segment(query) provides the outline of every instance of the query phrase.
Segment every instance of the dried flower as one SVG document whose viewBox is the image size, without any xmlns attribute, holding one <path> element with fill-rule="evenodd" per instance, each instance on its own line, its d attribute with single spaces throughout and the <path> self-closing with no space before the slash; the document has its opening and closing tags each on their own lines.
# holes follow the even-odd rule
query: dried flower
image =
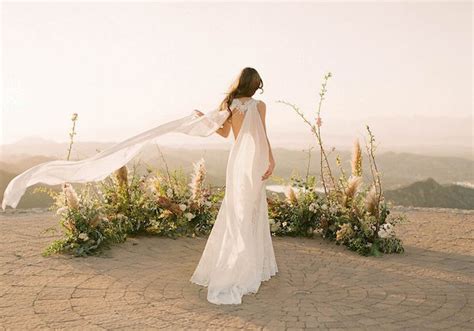
<svg viewBox="0 0 474 331">
<path fill-rule="evenodd" d="M 291 186 L 287 186 L 285 190 L 285 194 L 287 201 L 291 204 L 297 204 L 297 195 L 294 190 Z"/>
<path fill-rule="evenodd" d="M 66 199 L 67 206 L 72 209 L 78 209 L 79 207 L 79 199 L 77 194 L 72 185 L 68 183 L 64 183 L 62 189 Z"/>
<path fill-rule="evenodd" d="M 354 233 L 354 232 L 350 224 L 346 223 L 344 223 L 344 224 L 340 226 L 340 228 L 336 233 L 336 241 L 344 241 L 353 237 Z"/>
<path fill-rule="evenodd" d="M 352 201 L 355 196 L 359 190 L 360 186 L 362 182 L 362 178 L 357 176 L 351 176 L 348 181 L 347 185 L 344 191 L 344 204 L 347 206 L 350 201 Z"/>
<path fill-rule="evenodd" d="M 96 215 L 89 223 L 91 227 L 95 228 L 96 227 L 101 223 L 102 219 L 103 218 L 99 216 L 101 215 Z"/>
<path fill-rule="evenodd" d="M 122 167 L 115 171 L 115 175 L 117 179 L 119 186 L 124 187 L 128 187 L 128 171 L 126 166 L 122 166 Z"/>
<path fill-rule="evenodd" d="M 187 205 L 185 204 L 179 204 L 179 207 L 181 211 L 185 211 L 187 207 Z"/>
<path fill-rule="evenodd" d="M 323 126 L 322 125 L 322 121 L 321 117 L 318 116 L 316 119 L 316 125 L 319 127 Z"/>
<path fill-rule="evenodd" d="M 377 212 L 378 207 L 377 204 L 377 195 L 375 186 L 372 186 L 366 197 L 365 202 L 365 206 L 368 213 L 375 216 Z"/>
<path fill-rule="evenodd" d="M 78 117 L 78 114 L 77 113 L 73 113 L 72 116 L 71 120 L 74 121 L 76 121 Z"/>
<path fill-rule="evenodd" d="M 63 226 L 68 230 L 72 232 L 74 232 L 76 229 L 74 221 L 70 219 L 66 219 L 63 223 Z"/>
<path fill-rule="evenodd" d="M 167 218 L 172 216 L 173 214 L 170 210 L 166 209 L 161 212 L 159 217 L 162 218 L 166 219 Z"/>
<path fill-rule="evenodd" d="M 202 157 L 198 162 L 193 164 L 194 166 L 194 171 L 192 175 L 191 181 L 189 185 L 191 189 L 191 200 L 198 203 L 198 205 L 201 205 L 204 197 L 203 187 L 206 174 L 205 162 Z"/>
<path fill-rule="evenodd" d="M 169 207 L 168 207 L 174 214 L 178 215 L 182 215 L 183 212 L 177 203 L 171 203 Z"/>
<path fill-rule="evenodd" d="M 358 177 L 362 176 L 362 151 L 358 139 L 356 139 L 354 143 L 352 159 L 351 165 L 352 167 L 352 175 Z"/>
<path fill-rule="evenodd" d="M 187 213 L 184 214 L 184 215 L 188 220 L 189 221 L 195 217 L 195 215 L 189 212 Z"/>
<path fill-rule="evenodd" d="M 160 196 L 157 201 L 160 206 L 168 210 L 172 213 L 177 215 L 181 215 L 183 212 L 178 204 L 173 202 L 168 198 L 163 196 Z"/>
</svg>

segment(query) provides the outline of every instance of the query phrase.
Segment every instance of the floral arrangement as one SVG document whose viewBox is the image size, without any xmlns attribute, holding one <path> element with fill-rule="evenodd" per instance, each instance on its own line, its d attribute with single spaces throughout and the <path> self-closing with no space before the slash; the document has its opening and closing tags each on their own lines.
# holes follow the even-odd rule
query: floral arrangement
<svg viewBox="0 0 474 331">
<path fill-rule="evenodd" d="M 44 255 L 62 252 L 67 252 L 77 256 L 93 255 L 113 243 L 125 242 L 127 236 L 145 233 L 169 237 L 205 235 L 209 232 L 216 217 L 222 194 L 221 188 L 213 190 L 205 184 L 205 164 L 203 158 L 196 163 L 191 183 L 187 184 L 186 177 L 181 170 L 168 173 L 169 177 L 158 171 L 155 175 L 138 176 L 134 170 L 130 175 L 126 166 L 119 169 L 110 177 L 96 185 L 88 184 L 78 194 L 71 184 L 63 183 L 62 192 L 46 191 L 55 201 L 50 209 L 56 211 L 60 218 L 60 225 L 64 232 L 64 237 L 55 241 L 45 250 Z"/>
<path fill-rule="evenodd" d="M 78 193 L 70 183 L 64 183 L 60 192 L 39 186 L 35 191 L 46 192 L 54 201 L 49 210 L 56 210 L 63 233 L 63 237 L 51 243 L 44 251 L 45 256 L 55 253 L 70 253 L 76 256 L 85 256 L 95 254 L 115 243 L 124 242 L 128 235 L 145 233 L 176 238 L 183 235 L 193 236 L 207 234 L 210 230 L 217 214 L 218 208 L 224 192 L 219 188 L 211 190 L 210 186 L 206 184 L 206 171 L 204 158 L 194 164 L 194 169 L 189 185 L 186 177 L 181 169 L 170 172 L 162 153 L 161 155 L 165 164 L 165 171 L 147 169 L 147 175 L 138 176 L 136 167 L 131 171 L 125 166 L 118 169 L 110 176 L 97 184 L 87 183 Z M 69 134 L 70 140 L 67 157 L 70 158 L 78 115 L 74 113 L 72 117 L 73 126 Z"/>
<path fill-rule="evenodd" d="M 319 166 L 320 180 L 323 190 L 323 194 L 317 194 L 316 178 L 309 175 L 309 163 L 306 178 L 292 177 L 288 190 L 283 198 L 274 194 L 269 203 L 269 210 L 274 234 L 286 234 L 311 236 L 319 232 L 323 237 L 333 240 L 363 255 L 378 255 L 382 253 L 400 253 L 404 251 L 402 243 L 396 236 L 395 225 L 404 220 L 404 216 L 390 217 L 389 207 L 384 199 L 380 175 L 375 158 L 375 139 L 369 127 L 366 127 L 369 139 L 366 143 L 366 148 L 372 181 L 366 188 L 363 184 L 362 152 L 358 139 L 354 144 L 351 166 L 351 175 L 347 176 L 341 164 L 340 156 L 335 159 L 339 169 L 340 177 L 336 179 L 323 143 L 321 132 L 322 120 L 320 115 L 322 103 L 327 93 L 326 84 L 333 74 L 329 73 L 324 76 L 314 123 L 308 120 L 300 109 L 295 105 L 285 101 L 277 101 L 291 107 L 310 127 L 319 147 L 320 161 Z"/>
<path fill-rule="evenodd" d="M 109 247 L 111 242 L 122 242 L 126 239 L 126 234 L 120 221 L 116 222 L 114 218 L 106 215 L 102 206 L 99 200 L 93 198 L 93 186 L 87 185 L 79 195 L 70 183 L 64 183 L 62 186 L 62 191 L 58 193 L 51 190 L 47 193 L 55 200 L 50 209 L 55 209 L 60 218 L 60 224 L 64 232 L 63 238 L 57 240 L 47 247 L 43 254 L 48 255 L 60 252 L 68 252 L 76 256 L 84 256 L 93 254 L 101 249 L 105 247 Z"/>
<path fill-rule="evenodd" d="M 212 189 L 206 182 L 206 169 L 204 159 L 196 161 L 189 183 L 187 177 L 181 169 L 170 171 L 163 155 L 159 150 L 165 166 L 163 170 L 147 169 L 147 175 L 138 176 L 136 168 L 131 171 L 125 166 L 118 169 L 109 177 L 97 184 L 88 184 L 77 193 L 71 184 L 63 183 L 61 192 L 40 188 L 36 190 L 47 192 L 55 201 L 50 209 L 55 210 L 60 218 L 60 224 L 64 231 L 64 237 L 55 241 L 45 250 L 44 255 L 61 252 L 68 252 L 78 256 L 94 254 L 111 244 L 125 241 L 128 235 L 144 233 L 175 238 L 181 236 L 198 236 L 208 234 L 214 224 L 224 192 L 221 188 Z M 310 174 L 311 148 L 309 154 L 306 176 L 302 177 L 297 174 L 291 176 L 284 195 L 272 194 L 268 199 L 270 227 L 273 235 L 308 236 L 321 235 L 363 255 L 378 255 L 382 253 L 401 253 L 404 249 L 401 241 L 396 237 L 395 225 L 404 220 L 404 216 L 391 217 L 389 207 L 384 199 L 381 178 L 375 158 L 375 138 L 367 125 L 368 140 L 365 145 L 369 163 L 371 180 L 365 184 L 363 179 L 362 150 L 358 140 L 354 142 L 350 174 L 345 174 L 340 157 L 336 158 L 339 178 L 334 177 L 336 172 L 330 167 L 329 154 L 324 147 L 321 131 L 322 124 L 321 113 L 322 104 L 327 92 L 327 81 L 332 76 L 330 72 L 324 77 L 314 122 L 309 121 L 296 105 L 283 101 L 278 101 L 291 107 L 310 128 L 316 139 L 319 152 L 319 178 Z M 71 154 L 77 114 L 73 114 L 67 160 Z M 318 189 L 317 182 L 323 187 Z"/>
</svg>

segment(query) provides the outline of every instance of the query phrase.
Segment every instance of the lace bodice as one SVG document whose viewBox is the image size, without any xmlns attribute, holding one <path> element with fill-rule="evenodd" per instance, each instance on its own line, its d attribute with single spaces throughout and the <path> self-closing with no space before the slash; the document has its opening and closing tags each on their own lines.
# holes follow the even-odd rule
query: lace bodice
<svg viewBox="0 0 474 331">
<path fill-rule="evenodd" d="M 236 98 L 235 100 L 234 98 L 230 106 L 230 108 L 233 112 L 235 108 L 236 109 L 239 111 L 244 112 L 248 109 L 251 107 L 249 106 L 256 105 L 258 102 L 258 100 L 251 98 L 244 101 L 240 101 L 242 100 Z"/>
</svg>

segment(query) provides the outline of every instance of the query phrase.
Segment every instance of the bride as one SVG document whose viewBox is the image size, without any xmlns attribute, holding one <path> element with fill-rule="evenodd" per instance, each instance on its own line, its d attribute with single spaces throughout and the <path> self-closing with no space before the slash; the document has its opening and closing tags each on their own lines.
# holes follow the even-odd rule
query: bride
<svg viewBox="0 0 474 331">
<path fill-rule="evenodd" d="M 207 301 L 217 304 L 240 304 L 242 296 L 247 293 L 257 293 L 261 282 L 278 273 L 270 232 L 265 182 L 273 172 L 275 165 L 271 147 L 266 132 L 265 121 L 266 107 L 264 102 L 251 98 L 258 89 L 263 89 L 263 83 L 257 71 L 252 68 L 244 68 L 232 86 L 220 106 L 220 110 L 229 112 L 228 118 L 216 132 L 226 138 L 232 129 L 234 140 L 227 163 L 225 195 L 222 204 L 198 265 L 191 278 L 191 282 L 208 287 Z M 200 116 L 205 114 L 197 111 Z"/>
<path fill-rule="evenodd" d="M 4 212 L 8 205 L 15 208 L 28 187 L 40 183 L 51 185 L 70 183 L 83 183 L 103 180 L 116 170 L 125 165 L 139 153 L 143 147 L 165 134 L 175 132 L 198 136 L 208 136 L 214 133 L 227 137 L 232 129 L 234 140 L 227 163 L 225 196 L 198 265 L 190 281 L 208 287 L 208 301 L 217 304 L 240 304 L 243 294 L 258 292 L 261 281 L 267 280 L 278 272 L 273 249 L 269 226 L 265 181 L 272 174 L 275 164 L 265 127 L 266 106 L 263 102 L 252 98 L 257 89 L 262 89 L 263 83 L 257 71 L 252 68 L 244 68 L 224 99 L 219 108 L 204 114 L 198 111 L 186 116 L 162 124 L 131 137 L 110 147 L 91 157 L 79 161 L 59 160 L 44 162 L 26 170 L 12 179 L 6 187 L 1 205 Z"/>
</svg>

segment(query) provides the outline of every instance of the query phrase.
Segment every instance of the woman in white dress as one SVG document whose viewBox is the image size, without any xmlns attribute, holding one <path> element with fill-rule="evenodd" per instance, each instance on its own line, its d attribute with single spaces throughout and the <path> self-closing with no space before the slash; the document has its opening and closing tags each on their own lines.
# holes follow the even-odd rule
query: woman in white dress
<svg viewBox="0 0 474 331">
<path fill-rule="evenodd" d="M 216 132 L 227 138 L 231 129 L 235 139 L 228 159 L 225 196 L 200 261 L 191 279 L 192 282 L 208 287 L 208 301 L 218 304 L 240 304 L 242 295 L 251 292 L 257 292 L 261 282 L 276 274 L 277 269 L 269 227 L 265 182 L 272 173 L 275 165 L 265 126 L 265 103 L 252 98 L 257 89 L 262 88 L 263 82 L 255 69 L 245 67 L 219 108 L 205 114 L 193 112 L 189 115 L 162 124 L 124 140 L 88 158 L 76 161 L 58 160 L 45 162 L 26 170 L 11 180 L 5 190 L 1 206 L 4 211 L 8 205 L 15 208 L 28 187 L 38 183 L 53 185 L 67 183 L 83 183 L 102 180 L 134 158 L 145 146 L 156 141 L 162 135 L 173 132 L 178 132 L 195 136 L 208 136 Z"/>
<path fill-rule="evenodd" d="M 240 304 L 244 294 L 257 292 L 262 281 L 267 280 L 278 272 L 271 238 L 266 197 L 266 181 L 273 172 L 275 165 L 271 147 L 266 132 L 265 120 L 266 106 L 264 102 L 252 98 L 255 92 L 263 87 L 263 83 L 257 71 L 252 68 L 244 68 L 221 103 L 220 110 L 229 113 L 229 117 L 216 132 L 226 138 L 232 129 L 234 139 L 227 163 L 225 196 L 197 267 L 189 281 L 208 287 L 207 300 L 215 304 Z M 204 115 L 198 111 L 198 115 Z"/>
</svg>

